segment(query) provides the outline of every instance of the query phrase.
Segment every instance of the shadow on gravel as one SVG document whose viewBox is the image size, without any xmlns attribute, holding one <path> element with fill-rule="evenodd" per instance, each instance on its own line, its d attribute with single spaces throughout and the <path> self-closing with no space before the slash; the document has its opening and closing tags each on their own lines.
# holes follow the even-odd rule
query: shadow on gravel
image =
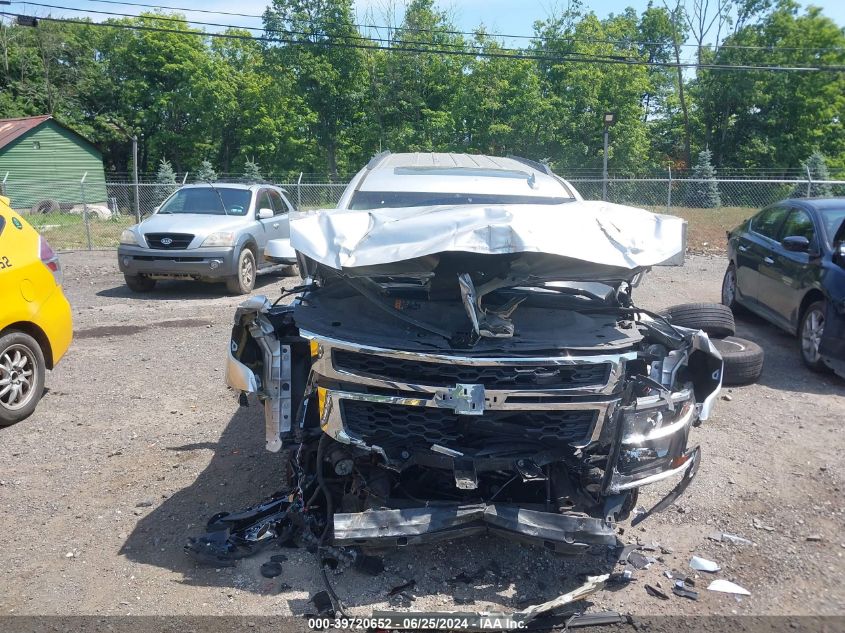
<svg viewBox="0 0 845 633">
<path fill-rule="evenodd" d="M 842 393 L 845 382 L 833 374 L 821 374 L 809 370 L 802 362 L 797 338 L 753 314 L 748 313 L 736 318 L 737 336 L 756 342 L 764 349 L 765 357 L 762 375 L 756 383 L 781 391 L 818 394 Z"/>
<path fill-rule="evenodd" d="M 120 298 L 142 300 L 204 300 L 229 296 L 224 283 L 218 283 L 176 280 L 159 280 L 154 290 L 150 292 L 140 293 L 133 292 L 124 284 L 102 290 L 96 293 L 99 296 L 109 298 Z M 252 294 L 258 293 L 267 294 L 271 297 L 276 294 L 280 285 L 286 277 L 278 272 L 273 271 L 258 274 Z"/>
<path fill-rule="evenodd" d="M 217 443 L 204 442 L 168 447 L 170 451 L 214 450 L 212 460 L 191 485 L 172 494 L 167 500 L 155 499 L 153 508 L 137 524 L 118 552 L 132 561 L 180 573 L 182 584 L 249 592 L 282 598 L 295 616 L 314 611 L 308 597 L 324 589 L 314 555 L 301 548 L 280 548 L 274 545 L 250 558 L 238 561 L 235 567 L 218 569 L 198 566 L 181 551 L 187 537 L 202 534 L 207 519 L 216 512 L 243 509 L 284 487 L 285 455 L 266 452 L 263 445 L 263 416 L 261 407 L 254 405 L 236 411 Z M 584 576 L 610 573 L 616 564 L 610 548 L 596 548 L 596 554 L 566 558 L 538 547 L 528 546 L 490 536 L 377 552 L 383 558 L 386 570 L 377 576 L 368 576 L 351 569 L 338 574 L 330 573 L 332 585 L 347 606 L 414 607 L 409 596 L 440 595 L 452 598 L 437 608 L 473 611 L 473 603 L 491 602 L 507 609 L 517 609 L 548 600 L 582 585 Z M 275 554 L 284 554 L 283 575 L 272 579 L 262 578 L 259 567 Z M 414 580 L 414 587 L 406 591 L 407 599 L 400 596 L 388 601 L 390 589 Z"/>
</svg>

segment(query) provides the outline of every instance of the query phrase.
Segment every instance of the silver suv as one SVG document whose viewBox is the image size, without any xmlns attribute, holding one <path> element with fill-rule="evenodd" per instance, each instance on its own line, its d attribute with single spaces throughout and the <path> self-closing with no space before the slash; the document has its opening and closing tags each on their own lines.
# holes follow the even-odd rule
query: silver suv
<svg viewBox="0 0 845 633">
<path fill-rule="evenodd" d="M 697 472 L 701 450 L 690 442 L 692 427 L 707 419 L 721 387 L 723 360 L 705 332 L 680 326 L 635 304 L 632 291 L 649 268 L 683 254 L 684 220 L 622 205 L 586 200 L 547 167 L 524 159 L 458 154 L 391 154 L 376 157 L 348 186 L 337 209 L 309 214 L 292 222 L 291 239 L 305 283 L 290 306 L 257 295 L 242 303 L 236 312 L 226 372 L 228 385 L 264 401 L 266 447 L 273 452 L 290 445 L 291 490 L 245 512 L 214 516 L 212 536 L 190 542 L 188 552 L 208 561 L 256 551 L 258 537 L 286 539 L 300 531 L 305 544 L 381 548 L 489 532 L 569 553 L 617 543 L 616 524 L 633 513 L 641 486 L 675 480 L 665 497 L 633 520 L 632 525 L 667 507 L 685 491 Z"/>
<path fill-rule="evenodd" d="M 147 292 L 153 289 L 158 279 L 192 279 L 204 281 L 225 281 L 229 291 L 235 294 L 247 294 L 253 289 L 258 268 L 295 263 L 295 259 L 270 261 L 264 256 L 268 241 L 289 242 L 289 214 L 294 210 L 283 189 L 269 185 L 219 184 L 206 183 L 181 187 L 164 201 L 153 216 L 123 231 L 118 250 L 118 264 L 128 287 L 135 292 Z"/>
</svg>

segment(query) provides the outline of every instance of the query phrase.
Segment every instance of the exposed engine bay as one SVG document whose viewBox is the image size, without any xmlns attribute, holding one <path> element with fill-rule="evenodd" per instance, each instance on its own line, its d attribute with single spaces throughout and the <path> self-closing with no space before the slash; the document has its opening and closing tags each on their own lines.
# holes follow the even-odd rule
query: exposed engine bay
<svg viewBox="0 0 845 633">
<path fill-rule="evenodd" d="M 613 280 L 614 271 L 597 281 L 561 280 L 514 275 L 514 269 L 525 270 L 524 256 L 443 254 L 432 271 L 414 274 L 406 264 L 352 276 L 315 262 L 303 262 L 309 273 L 292 304 L 274 306 L 265 297 L 250 298 L 237 310 L 227 369 L 227 383 L 245 394 L 255 394 L 264 402 L 266 446 L 271 452 L 289 448 L 291 488 L 280 500 L 285 509 L 267 535 L 304 521 L 290 517 L 293 508 L 306 514 L 313 540 L 323 546 L 390 547 L 489 532 L 567 552 L 616 543 L 615 524 L 629 517 L 641 486 L 673 477 L 679 481 L 669 496 L 634 521 L 666 507 L 685 490 L 699 467 L 700 448 L 687 446 L 689 429 L 707 418 L 721 385 L 722 360 L 705 333 L 678 327 L 634 305 L 630 296 L 638 270 Z"/>
</svg>

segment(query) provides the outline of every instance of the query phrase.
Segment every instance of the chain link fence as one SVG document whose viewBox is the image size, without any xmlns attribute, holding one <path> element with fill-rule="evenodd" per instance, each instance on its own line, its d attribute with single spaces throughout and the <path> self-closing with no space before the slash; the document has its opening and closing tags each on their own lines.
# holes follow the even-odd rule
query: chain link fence
<svg viewBox="0 0 845 633">
<path fill-rule="evenodd" d="M 845 196 L 845 180 L 815 181 L 807 179 L 733 179 L 703 180 L 691 178 L 608 178 L 575 176 L 569 180 L 585 199 L 606 199 L 611 202 L 644 208 L 656 212 L 681 216 L 689 222 L 688 243 L 692 250 L 719 250 L 723 248 L 725 233 L 761 208 L 788 197 Z M 151 215 L 169 194 L 180 186 L 150 183 L 110 182 L 106 184 L 104 200 L 102 187 L 86 189 L 85 182 L 51 183 L 14 181 L 6 184 L 0 183 L 0 193 L 9 197 L 13 208 L 25 215 L 56 250 L 104 249 L 117 247 L 122 230 Z M 335 207 L 345 187 L 344 183 L 316 183 L 301 181 L 276 184 L 286 190 L 290 201 L 299 212 Z"/>
</svg>

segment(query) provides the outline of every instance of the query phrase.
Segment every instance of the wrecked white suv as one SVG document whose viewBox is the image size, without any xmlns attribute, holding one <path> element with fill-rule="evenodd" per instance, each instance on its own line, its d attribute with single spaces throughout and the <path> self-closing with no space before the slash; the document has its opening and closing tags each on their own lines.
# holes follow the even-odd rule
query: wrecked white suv
<svg viewBox="0 0 845 633">
<path fill-rule="evenodd" d="M 687 445 L 690 427 L 707 418 L 721 385 L 722 359 L 704 332 L 679 327 L 635 305 L 631 292 L 649 267 L 683 259 L 685 226 L 681 219 L 608 203 L 587 201 L 545 166 L 524 159 L 444 154 L 386 154 L 377 156 L 350 182 L 337 209 L 317 212 L 291 222 L 291 239 L 304 280 L 290 306 L 254 296 L 237 309 L 227 368 L 227 384 L 245 394 L 254 394 L 264 402 L 267 450 L 290 449 L 289 489 L 245 513 L 216 516 L 209 527 L 219 536 L 191 541 L 188 550 L 214 560 L 251 553 L 264 540 L 300 535 L 314 546 L 396 546 L 488 532 L 569 552 L 616 542 L 615 523 L 631 514 L 640 487 L 673 477 L 678 484 L 663 500 L 634 521 L 666 507 L 683 492 L 696 473 L 701 451 Z"/>
</svg>

